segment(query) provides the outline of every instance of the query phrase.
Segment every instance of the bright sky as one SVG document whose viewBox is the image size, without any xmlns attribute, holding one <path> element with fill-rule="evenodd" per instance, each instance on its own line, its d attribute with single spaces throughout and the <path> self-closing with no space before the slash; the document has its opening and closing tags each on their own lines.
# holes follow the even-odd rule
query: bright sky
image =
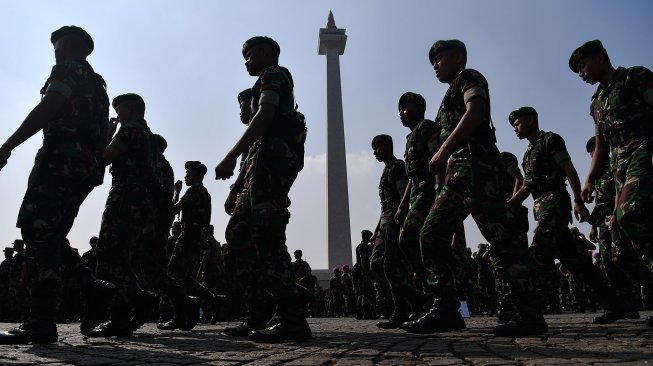
<svg viewBox="0 0 653 366">
<path fill-rule="evenodd" d="M 294 76 L 296 98 L 310 125 L 306 151 L 306 164 L 291 192 L 291 220 L 287 232 L 289 252 L 301 248 L 314 269 L 327 267 L 326 234 L 325 136 L 326 103 L 326 59 L 317 54 L 318 30 L 326 25 L 328 11 L 333 10 L 337 27 L 347 29 L 348 40 L 341 68 L 346 143 L 348 162 L 352 243 L 358 243 L 361 228 L 373 229 L 380 211 L 377 188 L 383 166 L 371 156 L 370 139 L 378 133 L 388 133 L 395 139 L 395 155 L 402 157 L 406 130 L 399 121 L 396 101 L 405 90 L 421 93 L 427 100 L 427 118 L 433 119 L 447 86 L 437 82 L 427 56 L 430 45 L 438 39 L 460 38 L 468 47 L 468 66 L 482 72 L 488 78 L 499 148 L 522 157 L 528 143 L 517 140 L 506 120 L 510 111 L 527 104 L 538 109 L 542 129 L 555 131 L 564 137 L 582 181 L 590 165 L 584 144 L 593 132 L 588 103 L 595 88 L 584 83 L 568 69 L 567 62 L 571 52 L 584 41 L 601 38 L 615 65 L 652 67 L 650 16 L 653 12 L 653 1 L 554 0 L 544 1 L 362 1 L 199 1 L 36 1 L 3 1 L 0 7 L 0 40 L 4 49 L 0 65 L 0 144 L 13 132 L 39 100 L 39 93 L 55 61 L 49 39 L 51 32 L 63 25 L 77 25 L 86 29 L 95 40 L 95 50 L 88 60 L 107 81 L 109 97 L 132 91 L 144 97 L 147 105 L 146 118 L 153 131 L 164 136 L 170 145 L 166 153 L 178 178 L 182 178 L 184 161 L 200 160 L 210 168 L 204 183 L 213 198 L 213 217 L 217 239 L 222 242 L 228 217 L 222 208 L 231 181 L 214 181 L 210 172 L 242 133 L 236 94 L 256 82 L 245 70 L 240 46 L 253 35 L 269 35 L 281 44 L 280 64 L 289 68 Z M 8 245 L 21 234 L 14 224 L 34 157 L 42 141 L 39 133 L 14 151 L 7 166 L 0 172 L 0 246 Z M 97 235 L 111 179 L 108 172 L 104 184 L 93 191 L 83 205 L 69 237 L 74 247 L 87 251 L 89 237 Z M 473 248 L 484 240 L 469 218 L 466 222 L 468 245 Z"/>
</svg>

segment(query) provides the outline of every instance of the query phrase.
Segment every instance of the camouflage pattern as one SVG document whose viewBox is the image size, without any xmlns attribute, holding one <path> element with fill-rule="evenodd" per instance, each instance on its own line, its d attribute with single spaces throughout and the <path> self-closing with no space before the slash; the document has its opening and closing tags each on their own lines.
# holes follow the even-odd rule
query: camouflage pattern
<svg viewBox="0 0 653 366">
<path fill-rule="evenodd" d="M 155 161 L 152 134 L 145 120 L 141 119 L 121 122 L 120 127 L 110 144 L 119 144 L 126 148 L 125 152 L 114 159 L 110 171 L 113 178 L 102 219 L 98 243 L 96 247 L 98 263 L 97 273 L 100 278 L 115 284 L 117 288 L 117 293 L 111 305 L 111 320 L 121 324 L 129 320 L 129 305 L 134 302 L 138 295 L 138 289 L 142 284 L 142 270 L 143 257 L 149 255 L 145 250 L 145 244 L 153 240 L 154 230 L 154 223 L 151 217 L 154 203 L 153 192 L 155 181 Z"/>
<path fill-rule="evenodd" d="M 437 196 L 422 229 L 420 237 L 423 261 L 429 275 L 427 282 L 437 299 L 447 303 L 455 303 L 455 284 L 452 266 L 454 262 L 452 257 L 451 242 L 456 227 L 471 213 L 481 232 L 491 245 L 491 255 L 494 267 L 506 278 L 510 280 L 511 289 L 519 301 L 518 308 L 523 316 L 538 317 L 539 312 L 531 294 L 533 289 L 529 271 L 524 262 L 525 255 L 522 250 L 526 245 L 521 242 L 517 233 L 507 220 L 507 209 L 499 178 L 502 168 L 500 155 L 496 146 L 489 108 L 490 100 L 487 82 L 481 74 L 471 69 L 462 71 L 450 85 L 442 101 L 436 120 L 442 127 L 439 140 L 445 141 L 459 123 L 466 110 L 465 102 L 473 98 L 481 98 L 486 101 L 488 107 L 483 118 L 484 122 L 473 132 L 467 144 L 459 147 L 453 152 L 448 162 L 444 186 Z"/>
<path fill-rule="evenodd" d="M 370 267 L 370 256 L 371 254 L 368 242 L 362 241 L 355 247 L 356 255 L 356 265 L 360 264 L 361 272 L 360 281 L 358 286 L 359 290 L 357 294 L 357 307 L 363 312 L 362 317 L 369 317 L 373 314 L 374 294 L 374 283 L 373 274 Z"/>
<path fill-rule="evenodd" d="M 169 282 L 170 296 L 177 301 L 185 298 L 187 292 L 198 297 L 209 302 L 215 296 L 207 288 L 197 281 L 196 277 L 202 257 L 207 248 L 207 244 L 201 231 L 210 224 L 211 212 L 211 196 L 201 182 L 189 187 L 179 201 L 182 206 L 181 221 L 182 230 L 175 244 L 169 261 L 167 274 Z"/>
<path fill-rule="evenodd" d="M 560 164 L 570 159 L 563 138 L 552 132 L 539 131 L 535 141 L 528 146 L 523 159 L 524 183 L 530 190 L 534 200 L 534 213 L 537 223 L 530 251 L 531 257 L 538 268 L 538 277 L 541 289 L 549 294 L 555 289 L 553 276 L 555 272 L 554 261 L 556 257 L 572 274 L 581 275 L 592 286 L 603 299 L 608 300 L 611 293 L 608 287 L 606 279 L 598 269 L 588 260 L 586 252 L 587 248 L 578 249 L 568 227 L 571 217 L 572 210 L 570 197 L 566 189 L 566 175 Z"/>
<path fill-rule="evenodd" d="M 409 199 L 409 210 L 401 228 L 399 246 L 406 257 L 411 267 L 411 272 L 417 273 L 420 277 L 424 277 L 424 270 L 420 251 L 419 234 L 436 194 L 434 176 L 428 171 L 428 163 L 439 147 L 439 126 L 431 120 L 423 120 L 415 125 L 407 137 L 406 147 L 404 155 L 407 178 L 413 183 Z"/>
<path fill-rule="evenodd" d="M 271 103 L 277 105 L 277 113 L 266 135 L 261 138 L 256 149 L 252 149 L 244 166 L 245 172 L 245 180 L 244 185 L 236 200 L 235 207 L 224 234 L 230 251 L 224 256 L 228 266 L 234 269 L 235 279 L 245 286 L 245 294 L 248 304 L 252 302 L 259 288 L 268 292 L 276 302 L 285 301 L 298 295 L 294 274 L 286 244 L 285 230 L 290 217 L 288 193 L 303 165 L 303 141 L 300 149 L 285 132 L 289 129 L 289 117 L 295 112 L 292 78 L 287 69 L 277 66 L 264 69 L 252 89 L 252 115 L 257 114 L 259 103 Z M 271 96 L 278 96 L 277 100 L 260 100 Z"/>
<path fill-rule="evenodd" d="M 591 114 L 595 122 L 596 134 L 604 136 L 610 147 L 615 160 L 616 202 L 615 214 L 617 222 L 624 235 L 632 242 L 638 254 L 642 255 L 650 270 L 653 270 L 653 225 L 650 225 L 650 218 L 653 214 L 653 173 L 652 153 L 653 147 L 653 73 L 645 67 L 619 68 L 615 72 L 612 82 L 605 86 L 599 86 L 592 99 Z"/>
<path fill-rule="evenodd" d="M 82 60 L 61 62 L 53 67 L 49 78 L 41 93 L 59 93 L 68 100 L 67 109 L 58 117 L 49 121 L 43 130 L 43 146 L 39 149 L 28 182 L 28 186 L 18 215 L 17 224 L 25 242 L 28 271 L 35 276 L 35 285 L 32 290 L 32 317 L 36 319 L 52 319 L 60 265 L 68 260 L 72 263 L 83 263 L 79 255 L 63 244 L 81 205 L 94 186 L 100 182 L 105 168 L 98 164 L 98 148 L 103 141 L 101 135 L 107 131 L 109 102 L 100 76 L 96 74 L 88 63 Z"/>
<path fill-rule="evenodd" d="M 295 274 L 295 282 L 305 287 L 310 283 L 311 271 L 311 267 L 307 262 L 300 258 L 292 263 L 293 267 L 293 270 Z"/>
<path fill-rule="evenodd" d="M 410 272 L 408 268 L 406 259 L 399 247 L 399 226 L 394 219 L 407 183 L 405 162 L 395 158 L 386 162 L 379 184 L 379 193 L 381 208 L 381 215 L 376 236 L 384 241 L 382 259 L 383 271 L 390 287 L 391 296 L 396 308 L 404 301 L 408 290 L 412 286 Z"/>
</svg>

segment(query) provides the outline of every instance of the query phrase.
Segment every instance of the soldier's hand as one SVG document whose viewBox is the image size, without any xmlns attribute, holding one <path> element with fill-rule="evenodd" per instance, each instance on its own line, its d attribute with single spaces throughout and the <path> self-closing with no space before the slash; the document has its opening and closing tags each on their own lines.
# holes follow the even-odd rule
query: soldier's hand
<svg viewBox="0 0 653 366">
<path fill-rule="evenodd" d="M 574 210 L 574 215 L 579 222 L 584 222 L 588 220 L 590 216 L 590 214 L 588 210 L 583 203 L 577 202 L 574 205 L 573 212 Z"/>
<path fill-rule="evenodd" d="M 446 170 L 447 162 L 450 157 L 445 155 L 442 151 L 442 149 L 439 149 L 429 162 L 429 170 L 433 175 Z"/>
<path fill-rule="evenodd" d="M 8 159 L 11 155 L 11 149 L 9 149 L 4 145 L 0 147 L 0 171 L 7 163 Z"/>
<path fill-rule="evenodd" d="M 175 182 L 174 188 L 176 192 L 180 192 L 182 188 L 182 186 L 183 184 L 181 180 L 179 180 Z"/>
<path fill-rule="evenodd" d="M 232 176 L 237 162 L 237 157 L 233 156 L 233 157 L 229 154 L 216 166 L 215 170 L 216 176 L 216 180 L 220 179 L 225 180 Z"/>
<path fill-rule="evenodd" d="M 581 192 L 581 196 L 583 200 L 587 203 L 591 203 L 592 202 L 594 198 L 593 194 L 595 189 L 594 184 L 588 181 L 586 182 L 585 182 L 584 186 Z"/>
<path fill-rule="evenodd" d="M 590 241 L 595 242 L 593 243 L 598 243 L 598 234 L 597 229 L 595 225 L 592 225 L 589 233 L 589 237 Z"/>
<path fill-rule="evenodd" d="M 606 218 L 606 222 L 609 230 L 613 230 L 618 228 L 618 223 L 616 219 L 616 215 L 614 213 Z"/>
<path fill-rule="evenodd" d="M 401 224 L 402 219 L 403 215 L 403 211 L 401 207 L 399 207 L 396 212 L 394 219 L 395 222 Z"/>
</svg>

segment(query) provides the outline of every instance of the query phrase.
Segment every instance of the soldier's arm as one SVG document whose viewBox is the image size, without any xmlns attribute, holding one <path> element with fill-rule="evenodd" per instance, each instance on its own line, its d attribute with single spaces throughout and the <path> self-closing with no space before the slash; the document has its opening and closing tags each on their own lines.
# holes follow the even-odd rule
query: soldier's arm
<svg viewBox="0 0 653 366">
<path fill-rule="evenodd" d="M 429 168 L 433 174 L 446 168 L 446 164 L 453 151 L 463 145 L 482 123 L 487 106 L 486 100 L 479 96 L 472 98 L 465 103 L 466 109 L 465 113 L 456 127 L 449 137 L 443 142 L 439 150 L 433 157 L 429 163 Z"/>
<path fill-rule="evenodd" d="M 50 120 L 54 118 L 67 102 L 67 98 L 62 94 L 55 92 L 48 92 L 27 116 L 17 129 L 6 141 L 0 148 L 0 169 L 6 165 L 7 161 L 11 154 L 12 150 L 20 145 L 35 134 L 44 128 Z"/>
<path fill-rule="evenodd" d="M 247 150 L 255 141 L 266 133 L 270 126 L 278 109 L 277 105 L 270 103 L 262 103 L 242 136 L 215 169 L 216 175 L 216 179 L 224 179 L 229 178 L 233 174 L 238 156 Z"/>
<path fill-rule="evenodd" d="M 589 203 L 593 201 L 594 183 L 603 174 L 609 158 L 609 146 L 602 135 L 595 135 L 595 150 L 592 156 L 592 160 L 589 173 L 581 193 L 584 201 Z"/>
<path fill-rule="evenodd" d="M 111 164 L 114 160 L 123 154 L 127 151 L 127 147 L 119 138 L 114 138 L 105 149 L 102 155 L 103 159 L 107 165 Z"/>
<path fill-rule="evenodd" d="M 531 193 L 530 189 L 526 184 L 522 184 L 518 190 L 514 193 L 512 197 L 508 200 L 507 205 L 510 207 L 515 207 L 521 205 L 524 201 L 530 194 Z"/>
<path fill-rule="evenodd" d="M 395 222 L 399 222 L 404 210 L 408 208 L 410 192 L 412 189 L 412 180 L 408 180 L 408 183 L 407 183 L 403 193 L 397 212 L 395 216 Z"/>
<path fill-rule="evenodd" d="M 585 206 L 581 197 L 581 190 L 580 181 L 576 170 L 570 158 L 559 162 L 559 164 L 564 171 L 566 175 L 573 193 L 574 199 L 574 213 L 577 219 L 581 222 L 586 221 L 589 217 L 589 212 Z"/>
</svg>

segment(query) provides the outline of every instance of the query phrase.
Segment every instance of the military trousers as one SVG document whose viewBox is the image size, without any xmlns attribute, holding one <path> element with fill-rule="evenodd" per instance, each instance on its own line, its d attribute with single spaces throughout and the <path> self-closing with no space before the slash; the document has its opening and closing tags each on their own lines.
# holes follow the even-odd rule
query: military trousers
<svg viewBox="0 0 653 366">
<path fill-rule="evenodd" d="M 426 272 L 423 265 L 420 247 L 420 232 L 435 198 L 435 192 L 433 189 L 432 192 L 421 192 L 417 194 L 411 193 L 409 204 L 409 210 L 401 228 L 399 239 L 399 247 L 403 253 L 409 264 L 412 272 L 418 275 L 418 277 L 425 277 Z"/>
<path fill-rule="evenodd" d="M 64 155 L 61 148 L 48 145 L 39 150 L 28 181 L 28 186 L 20 208 L 17 223 L 26 246 L 25 257 L 28 274 L 33 280 L 31 291 L 31 317 L 35 319 L 53 320 L 61 267 L 74 269 L 85 264 L 78 253 L 73 250 L 66 242 L 66 238 L 82 203 L 94 187 L 99 169 L 96 159 L 91 152 L 78 151 Z"/>
<path fill-rule="evenodd" d="M 557 258 L 567 270 L 576 275 L 582 276 L 604 302 L 615 300 L 615 293 L 608 285 L 607 280 L 598 268 L 593 265 L 587 254 L 587 248 L 575 241 L 568 227 L 568 223 L 570 219 L 571 206 L 568 193 L 564 192 L 547 192 L 534 199 L 534 210 L 537 222 L 532 243 L 530 249 L 531 257 L 538 268 L 538 275 L 544 276 L 553 275 L 555 270 L 554 261 Z"/>
<path fill-rule="evenodd" d="M 455 263 L 451 246 L 453 236 L 460 223 L 471 214 L 483 235 L 491 245 L 490 253 L 493 265 L 511 287 L 518 311 L 525 317 L 536 317 L 541 316 L 533 295 L 534 288 L 525 252 L 526 245 L 520 241 L 520 237 L 513 227 L 507 220 L 507 209 L 496 174 L 485 173 L 481 168 L 468 176 L 454 177 L 448 173 L 446 184 L 438 194 L 421 231 L 420 240 L 423 261 L 428 274 L 427 284 L 437 299 L 447 302 L 456 301 L 456 285 L 453 267 Z"/>
<path fill-rule="evenodd" d="M 653 164 L 652 160 L 653 150 L 653 138 L 641 141 L 631 141 L 628 145 L 628 153 L 617 154 L 615 175 L 616 191 L 616 205 L 615 212 L 616 220 L 625 237 L 631 242 L 639 255 L 643 257 L 648 268 L 653 272 Z"/>
</svg>

